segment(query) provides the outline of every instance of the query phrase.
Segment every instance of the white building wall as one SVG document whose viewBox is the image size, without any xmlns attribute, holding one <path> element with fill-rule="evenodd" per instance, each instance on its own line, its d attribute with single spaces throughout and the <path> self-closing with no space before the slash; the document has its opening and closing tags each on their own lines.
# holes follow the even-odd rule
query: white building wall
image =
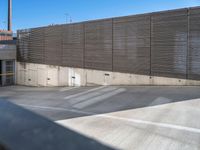
<svg viewBox="0 0 200 150">
<path fill-rule="evenodd" d="M 21 85 L 34 86 L 49 86 L 47 87 L 56 86 L 84 86 L 107 85 L 200 85 L 200 81 L 171 78 L 161 77 L 153 77 L 142 75 L 131 74 L 125 73 L 112 72 L 104 71 L 92 70 L 88 69 L 74 68 L 67 67 L 53 66 L 37 64 L 25 63 L 19 63 L 18 61 L 17 66 L 17 84 Z"/>
</svg>

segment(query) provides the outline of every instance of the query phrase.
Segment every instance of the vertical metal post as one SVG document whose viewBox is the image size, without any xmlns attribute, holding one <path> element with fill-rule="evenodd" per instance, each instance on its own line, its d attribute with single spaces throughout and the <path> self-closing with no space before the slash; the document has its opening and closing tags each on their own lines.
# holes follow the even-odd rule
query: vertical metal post
<svg viewBox="0 0 200 150">
<path fill-rule="evenodd" d="M 112 19 L 112 71 L 114 71 L 114 19 Z"/>
<path fill-rule="evenodd" d="M 150 16 L 150 77 L 152 77 L 152 13 Z"/>
<path fill-rule="evenodd" d="M 187 12 L 187 47 L 186 62 L 186 79 L 189 79 L 189 69 L 190 65 L 189 67 L 190 55 L 190 51 L 189 53 L 190 49 L 190 9 L 188 9 Z"/>
</svg>

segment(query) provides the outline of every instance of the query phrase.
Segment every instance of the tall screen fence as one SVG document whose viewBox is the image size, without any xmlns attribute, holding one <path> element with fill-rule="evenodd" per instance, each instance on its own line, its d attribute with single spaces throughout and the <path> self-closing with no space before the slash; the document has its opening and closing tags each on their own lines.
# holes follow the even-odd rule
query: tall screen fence
<svg viewBox="0 0 200 150">
<path fill-rule="evenodd" d="M 19 62 L 25 62 L 43 64 L 82 68 L 138 74 L 144 75 L 170 77 L 177 78 L 200 80 L 200 8 L 196 7 L 196 8 L 183 9 L 146 14 L 100 20 L 71 24 L 53 26 L 22 30 L 18 30 L 18 50 L 17 54 Z"/>
</svg>

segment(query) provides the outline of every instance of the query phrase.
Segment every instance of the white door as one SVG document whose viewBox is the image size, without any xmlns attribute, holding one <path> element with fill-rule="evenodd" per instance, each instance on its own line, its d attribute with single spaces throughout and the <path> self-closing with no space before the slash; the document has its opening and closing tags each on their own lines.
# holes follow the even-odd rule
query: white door
<svg viewBox="0 0 200 150">
<path fill-rule="evenodd" d="M 69 77 L 68 75 L 69 81 L 68 79 L 69 83 L 69 86 L 75 86 L 75 73 L 74 69 L 70 68 L 69 69 Z"/>
<path fill-rule="evenodd" d="M 47 79 L 47 85 L 50 86 L 58 86 L 58 70 L 55 66 L 55 69 L 53 66 L 52 68 L 48 68 Z"/>
<path fill-rule="evenodd" d="M 75 69 L 70 68 L 69 71 L 69 77 L 68 75 L 69 81 L 69 86 L 77 86 L 77 87 L 81 86 L 81 74 L 79 73 L 80 72 Z"/>
<path fill-rule="evenodd" d="M 104 76 L 104 85 L 109 85 L 109 82 L 111 78 L 110 75 L 110 73 L 105 73 Z"/>
</svg>

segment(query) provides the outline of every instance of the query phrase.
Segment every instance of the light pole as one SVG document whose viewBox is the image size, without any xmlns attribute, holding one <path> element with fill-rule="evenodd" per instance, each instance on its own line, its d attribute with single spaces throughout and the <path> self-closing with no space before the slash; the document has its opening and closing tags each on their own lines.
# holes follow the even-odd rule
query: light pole
<svg viewBox="0 0 200 150">
<path fill-rule="evenodd" d="M 70 13 L 65 13 L 66 19 L 66 23 L 72 23 L 72 17 L 68 14 Z"/>
<path fill-rule="evenodd" d="M 72 23 L 72 17 L 70 15 L 70 23 Z"/>
<path fill-rule="evenodd" d="M 6 30 L 6 21 L 1 22 L 3 23 L 3 29 Z"/>
<path fill-rule="evenodd" d="M 69 14 L 67 13 L 65 13 L 66 19 L 66 23 L 68 23 Z"/>
</svg>

